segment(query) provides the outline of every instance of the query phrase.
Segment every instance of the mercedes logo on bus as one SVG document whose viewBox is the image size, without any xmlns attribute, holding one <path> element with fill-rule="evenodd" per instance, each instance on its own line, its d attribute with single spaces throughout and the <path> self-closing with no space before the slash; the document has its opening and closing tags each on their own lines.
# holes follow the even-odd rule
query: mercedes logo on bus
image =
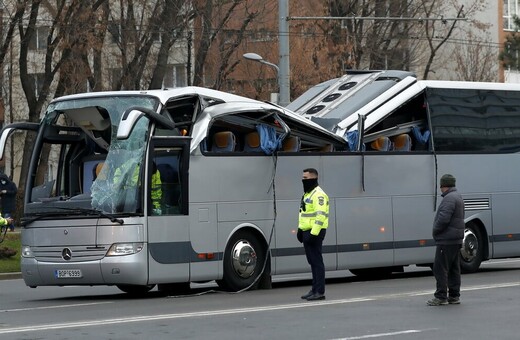
<svg viewBox="0 0 520 340">
<path fill-rule="evenodd" d="M 64 248 L 62 251 L 62 258 L 67 261 L 71 260 L 72 256 L 72 253 L 70 249 L 68 248 Z"/>
</svg>

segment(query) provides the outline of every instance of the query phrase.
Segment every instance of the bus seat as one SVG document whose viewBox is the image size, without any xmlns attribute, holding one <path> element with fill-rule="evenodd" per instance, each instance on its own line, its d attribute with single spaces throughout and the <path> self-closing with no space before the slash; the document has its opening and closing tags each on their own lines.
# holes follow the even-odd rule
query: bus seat
<svg viewBox="0 0 520 340">
<path fill-rule="evenodd" d="M 106 180 L 106 172 L 101 173 L 104 165 L 104 162 L 100 162 L 95 166 L 94 171 L 94 180 L 98 178 L 101 180 Z"/>
<path fill-rule="evenodd" d="M 380 151 L 390 151 L 392 143 L 389 138 L 385 136 L 381 136 L 372 142 L 370 145 L 373 150 Z"/>
<path fill-rule="evenodd" d="M 282 147 L 282 151 L 289 152 L 298 152 L 300 149 L 300 138 L 296 136 L 292 136 L 285 138 L 283 141 Z"/>
<path fill-rule="evenodd" d="M 256 132 L 251 132 L 246 135 L 245 138 L 244 152 L 261 152 L 263 151 L 260 146 L 260 137 L 259 133 L 255 131 Z"/>
<path fill-rule="evenodd" d="M 335 151 L 334 148 L 335 147 L 331 144 L 328 144 L 320 148 L 320 152 L 331 152 Z"/>
<path fill-rule="evenodd" d="M 230 152 L 235 151 L 236 141 L 235 135 L 229 131 L 219 132 L 214 134 L 213 138 L 213 142 L 211 150 L 213 152 Z"/>
<path fill-rule="evenodd" d="M 411 137 L 407 134 L 401 134 L 393 138 L 394 151 L 409 151 L 411 150 L 412 142 Z"/>
</svg>

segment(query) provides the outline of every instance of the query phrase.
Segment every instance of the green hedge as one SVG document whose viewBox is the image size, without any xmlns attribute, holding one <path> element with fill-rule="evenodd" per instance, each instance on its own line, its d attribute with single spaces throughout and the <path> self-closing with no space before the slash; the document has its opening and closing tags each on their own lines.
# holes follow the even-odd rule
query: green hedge
<svg viewBox="0 0 520 340">
<path fill-rule="evenodd" d="M 21 246 L 20 233 L 16 232 L 7 232 L 4 239 L 4 232 L 0 236 L 0 240 L 3 239 L 3 243 L 0 243 L 0 248 L 8 247 L 7 248 L 16 250 L 17 254 L 9 258 L 0 258 L 0 273 L 20 272 L 20 266 Z"/>
</svg>

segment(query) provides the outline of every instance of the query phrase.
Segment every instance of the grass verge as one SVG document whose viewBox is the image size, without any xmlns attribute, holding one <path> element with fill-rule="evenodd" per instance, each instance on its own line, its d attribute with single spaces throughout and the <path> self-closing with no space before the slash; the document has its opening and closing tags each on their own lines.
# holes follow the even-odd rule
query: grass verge
<svg viewBox="0 0 520 340">
<path fill-rule="evenodd" d="M 7 232 L 4 239 L 2 243 L 0 243 L 0 248 L 6 247 L 17 251 L 17 254 L 9 258 L 0 258 L 0 273 L 4 273 L 19 272 L 20 268 L 21 244 L 20 233 Z M 4 237 L 4 234 L 2 233 L 0 240 Z"/>
</svg>

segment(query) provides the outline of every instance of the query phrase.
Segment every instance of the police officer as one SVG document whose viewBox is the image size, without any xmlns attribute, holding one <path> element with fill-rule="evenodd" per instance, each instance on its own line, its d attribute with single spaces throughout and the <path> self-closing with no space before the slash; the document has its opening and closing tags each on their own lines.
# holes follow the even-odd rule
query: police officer
<svg viewBox="0 0 520 340">
<path fill-rule="evenodd" d="M 325 268 L 322 255 L 322 245 L 328 225 L 329 209 L 329 199 L 327 195 L 318 185 L 318 173 L 316 169 L 312 168 L 304 169 L 302 179 L 304 191 L 304 195 L 302 197 L 299 215 L 299 224 L 297 236 L 299 241 L 303 243 L 308 263 L 310 264 L 312 273 L 312 289 L 300 298 L 310 301 L 325 299 Z"/>
<path fill-rule="evenodd" d="M 8 176 L 4 174 L 0 174 L 0 190 L 1 208 L 2 206 L 1 213 L 5 219 L 9 219 L 10 222 L 1 228 L 9 228 L 10 231 L 14 231 L 15 227 L 13 223 L 13 219 L 11 218 L 14 213 L 16 204 L 16 200 L 17 188 L 15 184 Z"/>
</svg>

